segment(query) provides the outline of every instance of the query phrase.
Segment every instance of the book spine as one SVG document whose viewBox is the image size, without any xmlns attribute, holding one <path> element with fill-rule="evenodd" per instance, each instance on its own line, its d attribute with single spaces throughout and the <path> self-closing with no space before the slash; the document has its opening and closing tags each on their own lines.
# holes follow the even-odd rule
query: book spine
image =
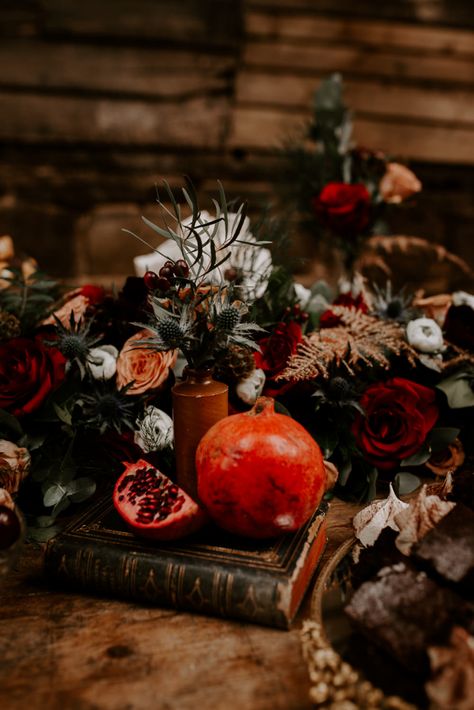
<svg viewBox="0 0 474 710">
<path fill-rule="evenodd" d="M 85 544 L 65 535 L 49 543 L 45 558 L 45 567 L 48 575 L 62 585 L 105 595 L 124 598 L 161 606 L 168 606 L 189 611 L 238 619 L 280 628 L 288 628 L 290 621 L 287 610 L 277 603 L 281 590 L 276 578 L 268 573 L 255 570 L 251 575 L 241 570 L 222 569 L 217 564 L 203 567 L 191 559 L 179 562 L 126 550 L 117 545 L 105 549 L 100 543 L 90 542 Z"/>
</svg>

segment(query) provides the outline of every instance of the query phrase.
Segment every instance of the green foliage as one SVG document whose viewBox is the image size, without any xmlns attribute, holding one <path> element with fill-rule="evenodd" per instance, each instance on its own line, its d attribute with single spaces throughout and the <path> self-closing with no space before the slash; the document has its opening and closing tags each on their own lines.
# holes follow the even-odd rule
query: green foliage
<svg viewBox="0 0 474 710">
<path fill-rule="evenodd" d="M 60 291 L 58 284 L 41 273 L 37 271 L 25 279 L 20 269 L 10 268 L 11 276 L 4 277 L 10 284 L 5 288 L 0 290 L 0 309 L 14 315 L 21 322 L 22 334 L 27 334 L 50 313 L 52 307 L 59 295 Z"/>
<path fill-rule="evenodd" d="M 297 302 L 297 298 L 294 286 L 294 281 L 293 277 L 286 267 L 281 265 L 273 267 L 264 295 L 253 304 L 251 311 L 251 317 L 266 329 L 271 330 L 274 325 L 284 319 L 285 310 L 294 306 Z"/>
</svg>

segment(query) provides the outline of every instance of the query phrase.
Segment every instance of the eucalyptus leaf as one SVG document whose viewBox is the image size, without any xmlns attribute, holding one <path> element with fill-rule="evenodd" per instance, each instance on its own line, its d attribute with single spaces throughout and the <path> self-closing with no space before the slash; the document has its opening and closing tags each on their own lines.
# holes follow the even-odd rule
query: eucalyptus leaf
<svg viewBox="0 0 474 710">
<path fill-rule="evenodd" d="M 58 417 L 61 421 L 69 426 L 72 426 L 72 416 L 71 412 L 55 403 L 53 403 L 54 409 Z"/>
<path fill-rule="evenodd" d="M 96 488 L 96 483 L 91 478 L 82 477 L 70 482 L 67 486 L 67 492 L 71 501 L 75 503 L 79 503 L 94 495 Z"/>
<path fill-rule="evenodd" d="M 337 482 L 342 486 L 346 485 L 350 475 L 352 471 L 352 461 L 348 458 L 339 468 L 339 474 Z"/>
<path fill-rule="evenodd" d="M 59 514 L 69 507 L 70 503 L 70 499 L 66 496 L 54 506 L 53 511 L 52 509 L 51 515 L 54 517 L 58 516 Z"/>
<path fill-rule="evenodd" d="M 377 469 L 373 466 L 368 473 L 367 478 L 368 488 L 367 488 L 365 500 L 369 502 L 375 498 L 376 492 L 376 486 L 378 477 L 378 473 Z"/>
<path fill-rule="evenodd" d="M 275 412 L 281 414 L 288 416 L 291 418 L 292 416 L 289 410 L 282 404 L 279 401 L 275 400 L 274 407 Z"/>
<path fill-rule="evenodd" d="M 0 409 L 0 431 L 10 432 L 18 437 L 23 435 L 23 430 L 21 425 L 18 419 L 7 411 Z"/>
<path fill-rule="evenodd" d="M 61 532 L 62 526 L 58 525 L 51 525 L 47 527 L 38 527 L 30 526 L 28 529 L 28 539 L 40 543 L 44 543 L 48 542 L 53 538 L 60 532 Z"/>
<path fill-rule="evenodd" d="M 411 473 L 407 472 L 398 472 L 394 478 L 393 484 L 393 488 L 397 496 L 407 495 L 416 490 L 421 484 L 421 479 L 417 476 Z"/>
<path fill-rule="evenodd" d="M 171 239 L 175 240 L 175 236 L 173 234 L 170 230 L 163 229 L 144 216 L 142 216 L 142 221 L 150 228 L 161 236 L 167 239 Z"/>
<path fill-rule="evenodd" d="M 44 492 L 43 499 L 43 503 L 45 507 L 51 507 L 56 505 L 67 495 L 67 491 L 65 487 L 58 483 L 53 483 L 47 485 Z"/>
<path fill-rule="evenodd" d="M 401 466 L 418 466 L 423 464 L 428 461 L 431 455 L 431 451 L 428 447 L 424 446 L 420 450 L 411 456 L 406 458 L 401 461 Z"/>
<path fill-rule="evenodd" d="M 470 370 L 457 373 L 447 378 L 438 384 L 436 388 L 445 393 L 450 408 L 455 409 L 474 406 L 474 390 L 473 386 L 474 378 L 474 371 Z"/>
<path fill-rule="evenodd" d="M 460 429 L 451 427 L 437 427 L 431 431 L 429 439 L 430 441 L 430 447 L 432 452 L 437 452 L 442 451 L 448 447 L 458 436 L 460 433 Z"/>
<path fill-rule="evenodd" d="M 339 435 L 335 428 L 327 431 L 319 432 L 316 438 L 319 445 L 323 451 L 323 455 L 325 459 L 329 459 L 333 453 L 338 444 L 339 440 Z"/>
</svg>

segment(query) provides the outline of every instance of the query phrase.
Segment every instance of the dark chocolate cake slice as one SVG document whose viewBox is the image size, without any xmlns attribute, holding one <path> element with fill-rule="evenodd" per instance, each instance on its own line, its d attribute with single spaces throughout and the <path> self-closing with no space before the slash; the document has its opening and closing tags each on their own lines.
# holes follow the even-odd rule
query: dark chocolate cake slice
<svg viewBox="0 0 474 710">
<path fill-rule="evenodd" d="M 412 553 L 415 560 L 422 565 L 430 572 L 434 572 L 449 583 L 456 585 L 456 588 L 470 598 L 474 598 L 474 512 L 462 504 L 458 502 L 453 510 L 449 513 L 413 547 Z"/>
<path fill-rule="evenodd" d="M 403 666 L 412 672 L 426 673 L 428 669 L 427 647 L 435 643 L 443 643 L 448 637 L 454 619 L 460 615 L 467 616 L 466 605 L 460 597 L 450 589 L 440 586 L 423 572 L 405 563 L 398 564 L 383 568 L 374 579 L 361 585 L 346 608 L 346 612 L 358 629 L 371 641 L 392 655 Z"/>
<path fill-rule="evenodd" d="M 448 499 L 453 501 L 462 503 L 474 511 L 474 471 L 466 469 L 454 475 L 452 492 L 449 494 Z"/>
<path fill-rule="evenodd" d="M 393 565 L 406 559 L 404 555 L 395 547 L 395 542 L 398 532 L 387 526 L 381 533 L 375 542 L 371 547 L 366 547 L 359 550 L 357 562 L 351 566 L 351 581 L 353 589 L 357 589 L 364 582 L 374 577 L 381 568 Z"/>
</svg>

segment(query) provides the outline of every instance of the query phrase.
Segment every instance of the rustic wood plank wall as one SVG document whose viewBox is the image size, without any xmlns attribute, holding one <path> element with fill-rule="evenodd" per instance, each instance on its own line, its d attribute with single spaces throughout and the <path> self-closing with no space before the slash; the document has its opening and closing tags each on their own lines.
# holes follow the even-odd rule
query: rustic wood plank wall
<svg viewBox="0 0 474 710">
<path fill-rule="evenodd" d="M 230 196 L 244 196 L 256 204 L 270 195 L 279 165 L 278 149 L 281 141 L 299 129 L 307 118 L 314 89 L 326 74 L 339 70 L 346 79 L 347 99 L 356 113 L 355 136 L 362 143 L 409 161 L 426 186 L 415 208 L 401 212 L 393 228 L 444 244 L 473 264 L 472 241 L 474 170 L 474 15 L 468 0 L 403 0 L 375 4 L 372 0 L 180 0 L 81 0 L 3 0 L 0 9 L 0 233 L 11 232 L 23 249 L 39 257 L 44 267 L 55 273 L 104 275 L 129 273 L 131 257 L 144 249 L 120 231 L 122 227 L 138 230 L 141 213 L 153 214 L 154 184 L 163 176 L 175 185 L 186 172 L 205 194 L 214 188 L 216 178 L 222 179 Z"/>
</svg>

